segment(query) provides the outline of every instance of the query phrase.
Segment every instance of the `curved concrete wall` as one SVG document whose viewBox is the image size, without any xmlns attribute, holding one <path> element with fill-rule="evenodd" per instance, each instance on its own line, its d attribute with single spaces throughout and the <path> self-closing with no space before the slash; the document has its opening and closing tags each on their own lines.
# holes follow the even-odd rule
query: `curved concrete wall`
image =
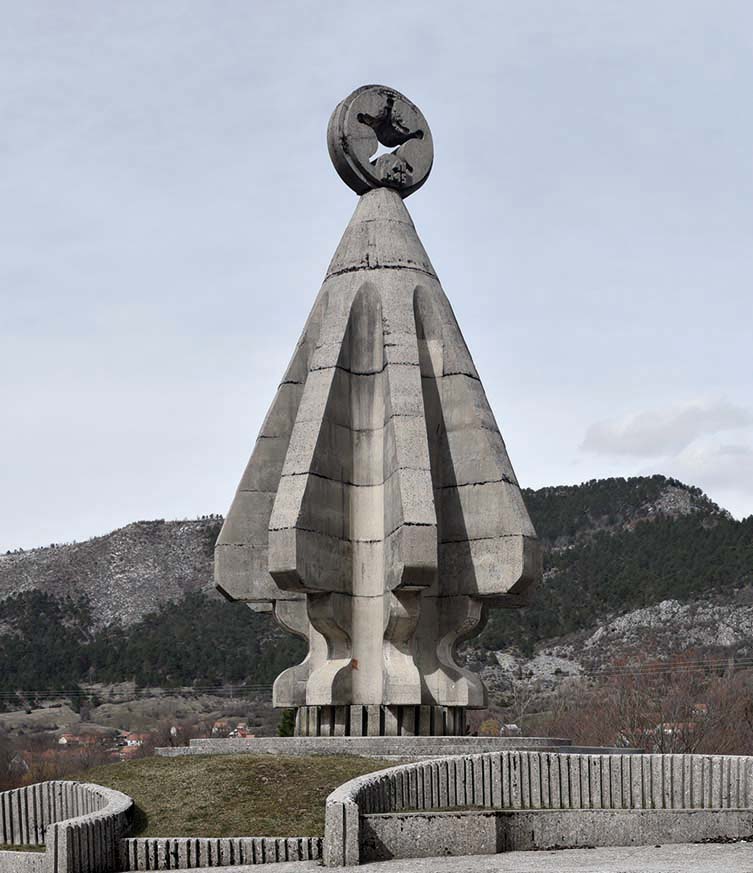
<svg viewBox="0 0 753 873">
<path fill-rule="evenodd" d="M 133 808 L 133 800 L 119 792 L 95 784 L 59 781 L 40 783 L 0 794 L 0 844 L 45 846 L 44 853 L 0 851 L 0 873 L 107 873 L 111 871 L 170 870 L 270 863 L 285 861 L 320 859 L 322 850 L 322 837 L 245 837 L 221 839 L 207 838 L 126 838 Z"/>
<path fill-rule="evenodd" d="M 119 863 L 119 841 L 128 829 L 134 801 L 120 792 L 92 784 L 66 781 L 39 783 L 31 786 L 0 793 L 0 843 L 11 845 L 46 845 L 44 855 L 32 855 L 33 861 L 24 860 L 29 869 L 42 870 L 52 873 L 98 873 L 116 870 Z M 0 853 L 0 864 L 18 862 L 18 856 L 8 859 L 12 853 Z"/>
<path fill-rule="evenodd" d="M 0 793 L 0 843 L 11 845 L 40 845 L 44 843 L 44 833 L 48 825 L 66 816 L 70 803 L 70 798 L 62 782 L 46 782 Z"/>
<path fill-rule="evenodd" d="M 539 848 L 560 844 L 554 833 L 561 830 L 563 839 L 609 845 L 609 835 L 620 832 L 624 841 L 634 828 L 636 839 L 672 841 L 687 839 L 689 826 L 696 839 L 748 835 L 753 829 L 753 757 L 681 755 L 586 755 L 537 752 L 499 752 L 418 762 L 359 777 L 335 790 L 327 800 L 324 859 L 328 866 L 357 863 L 363 858 L 404 857 L 430 853 L 419 847 L 429 845 L 432 854 L 489 852 L 507 848 Z M 692 827 L 675 815 L 627 815 L 606 825 L 608 816 L 583 816 L 580 811 L 711 811 L 712 816 L 694 816 Z M 525 817 L 544 812 L 557 812 L 557 825 L 544 829 L 541 815 L 528 842 L 519 836 L 528 832 L 519 826 Z M 471 807 L 499 811 L 492 815 L 446 813 L 429 816 L 420 812 Z M 740 814 L 718 816 L 716 812 L 740 810 Z M 471 835 L 475 825 L 479 826 L 478 840 Z"/>
</svg>

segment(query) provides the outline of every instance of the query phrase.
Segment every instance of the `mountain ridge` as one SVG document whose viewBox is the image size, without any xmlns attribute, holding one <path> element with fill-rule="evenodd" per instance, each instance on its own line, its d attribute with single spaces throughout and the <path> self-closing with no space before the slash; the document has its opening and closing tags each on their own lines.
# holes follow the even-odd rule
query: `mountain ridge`
<svg viewBox="0 0 753 873">
<path fill-rule="evenodd" d="M 41 590 L 58 597 L 87 596 L 91 607 L 94 626 L 98 628 L 114 624 L 133 624 L 165 603 L 177 600 L 187 593 L 201 590 L 210 595 L 215 594 L 212 576 L 213 547 L 223 520 L 218 516 L 207 516 L 196 520 L 166 521 L 162 519 L 134 522 L 107 534 L 97 536 L 85 541 L 10 552 L 0 556 L 0 600 L 24 591 Z"/>
</svg>

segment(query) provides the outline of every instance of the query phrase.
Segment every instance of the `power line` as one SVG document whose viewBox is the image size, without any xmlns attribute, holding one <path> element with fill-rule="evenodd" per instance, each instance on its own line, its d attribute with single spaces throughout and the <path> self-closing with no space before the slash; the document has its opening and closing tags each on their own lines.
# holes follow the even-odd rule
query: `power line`
<svg viewBox="0 0 753 873">
<path fill-rule="evenodd" d="M 131 693 L 135 696 L 146 696 L 153 698 L 164 696 L 187 695 L 196 694 L 239 695 L 247 693 L 256 693 L 272 691 L 272 685 L 254 685 L 252 686 L 186 686 L 166 688 L 161 687 L 137 688 Z M 15 691 L 0 691 L 0 699 L 16 698 L 22 696 L 43 696 L 47 697 L 62 696 L 101 697 L 100 692 L 80 688 L 74 689 L 51 689 L 47 688 L 38 690 L 22 689 Z"/>
<path fill-rule="evenodd" d="M 676 664 L 629 665 L 610 667 L 594 670 L 583 670 L 580 675 L 608 675 L 613 676 L 637 674 L 648 675 L 657 675 L 675 673 L 691 672 L 701 670 L 714 671 L 731 669 L 733 670 L 753 668 L 753 658 L 748 658 L 731 660 L 730 659 L 710 660 L 691 660 Z"/>
<path fill-rule="evenodd" d="M 619 665 L 595 669 L 581 669 L 573 673 L 559 675 L 555 678 L 560 682 L 570 679 L 603 677 L 669 675 L 703 671 L 731 670 L 732 672 L 753 669 L 753 657 L 741 658 L 691 659 L 676 664 L 658 662 L 649 664 Z M 145 696 L 152 698 L 181 695 L 212 694 L 219 696 L 228 696 L 270 692 L 274 686 L 270 684 L 257 684 L 253 685 L 221 685 L 164 687 L 156 686 L 136 688 L 132 693 L 136 697 Z M 67 689 L 55 689 L 45 688 L 33 690 L 29 689 L 0 691 L 0 699 L 15 699 L 19 697 L 50 697 L 57 696 L 100 697 L 99 692 L 83 688 Z"/>
<path fill-rule="evenodd" d="M 736 659 L 733 663 L 726 659 L 721 661 L 690 661 L 679 664 L 628 665 L 595 669 L 579 669 L 571 673 L 561 672 L 552 676 L 546 677 L 552 680 L 562 682 L 569 680 L 589 678 L 613 678 L 621 676 L 655 676 L 690 673 L 695 672 L 715 672 L 731 670 L 732 672 L 745 671 L 753 668 L 753 659 Z M 525 678 L 535 679 L 534 675 Z"/>
</svg>

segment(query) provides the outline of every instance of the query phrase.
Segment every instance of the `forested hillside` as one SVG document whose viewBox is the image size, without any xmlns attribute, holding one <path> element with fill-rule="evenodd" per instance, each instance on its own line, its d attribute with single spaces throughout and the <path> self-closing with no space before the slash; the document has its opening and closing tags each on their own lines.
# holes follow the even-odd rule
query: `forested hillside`
<svg viewBox="0 0 753 873">
<path fill-rule="evenodd" d="M 730 516 L 708 498 L 700 489 L 660 475 L 648 477 L 612 478 L 590 481 L 580 485 L 545 487 L 537 490 L 523 489 L 523 495 L 539 536 L 546 547 L 562 547 L 591 538 L 598 531 L 631 530 L 640 522 L 663 518 L 674 519 L 685 516 Z"/>
<path fill-rule="evenodd" d="M 605 616 L 645 607 L 670 599 L 683 603 L 701 598 L 728 603 L 739 590 L 753 585 L 753 515 L 740 523 L 723 515 L 706 516 L 699 514 L 673 519 L 663 517 L 628 530 L 598 532 L 584 544 L 545 552 L 545 580 L 534 592 L 530 607 L 520 611 L 495 610 L 479 642 L 489 650 L 516 646 L 529 655 L 537 642 L 588 628 Z"/>
<path fill-rule="evenodd" d="M 4 599 L 0 600 L 0 692 L 6 695 L 20 689 L 39 692 L 74 688 L 80 683 L 134 681 L 140 686 L 213 685 L 227 683 L 269 684 L 282 668 L 303 657 L 303 643 L 277 630 L 270 617 L 211 596 L 211 548 L 220 526 L 217 518 L 198 522 L 140 523 L 86 543 L 5 557 Z M 697 490 L 660 476 L 642 478 L 605 480 L 525 492 L 527 504 L 545 547 L 545 578 L 527 610 L 496 610 L 480 638 L 471 645 L 491 651 L 516 649 L 529 656 L 541 642 L 599 625 L 608 618 L 665 601 L 730 603 L 753 584 L 753 517 L 737 522 Z M 141 612 L 131 609 L 135 585 Z M 24 581 L 13 595 L 13 579 Z M 126 614 L 118 612 L 121 603 L 130 604 Z"/>
<path fill-rule="evenodd" d="M 40 691 L 74 690 L 82 683 L 114 683 L 133 679 L 138 686 L 216 686 L 225 683 L 270 684 L 282 669 L 301 660 L 306 651 L 300 639 L 280 633 L 266 614 L 252 612 L 246 606 L 208 598 L 204 593 L 194 592 L 127 627 L 115 625 L 92 632 L 90 610 L 85 600 L 57 599 L 47 593 L 28 591 L 0 602 L 0 690 L 5 696 L 6 708 L 15 708 L 21 701 L 6 696 L 18 690 Z"/>
</svg>

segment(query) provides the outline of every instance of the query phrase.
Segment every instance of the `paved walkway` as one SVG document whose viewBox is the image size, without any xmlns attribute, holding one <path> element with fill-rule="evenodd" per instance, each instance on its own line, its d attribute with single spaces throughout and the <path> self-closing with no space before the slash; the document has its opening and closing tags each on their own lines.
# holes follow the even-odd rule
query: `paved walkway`
<svg viewBox="0 0 753 873">
<path fill-rule="evenodd" d="M 632 847 L 523 852 L 453 858 L 434 858 L 390 861 L 338 869 L 343 873 L 566 873 L 753 873 L 753 842 L 718 845 L 704 845 L 684 844 L 655 847 Z M 318 862 L 292 862 L 272 865 L 219 868 L 226 873 L 304 873 L 324 873 Z M 192 873 L 220 873 L 217 868 L 206 868 Z"/>
</svg>

